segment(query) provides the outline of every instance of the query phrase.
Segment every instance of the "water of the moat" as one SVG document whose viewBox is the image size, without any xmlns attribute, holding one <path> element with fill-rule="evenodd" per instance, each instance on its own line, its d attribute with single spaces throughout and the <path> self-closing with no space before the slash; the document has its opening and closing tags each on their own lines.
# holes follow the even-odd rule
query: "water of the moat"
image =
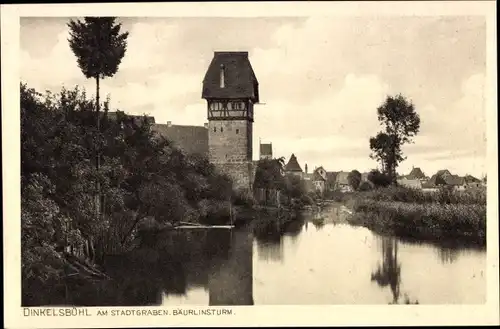
<svg viewBox="0 0 500 329">
<path fill-rule="evenodd" d="M 460 246 L 442 246 L 414 241 L 410 242 L 388 236 L 381 236 L 365 228 L 351 226 L 345 220 L 345 215 L 339 207 L 333 207 L 321 213 L 305 213 L 282 226 L 274 221 L 267 225 L 264 219 L 244 228 L 234 229 L 193 229 L 179 230 L 162 237 L 153 250 L 144 254 L 150 264 L 142 277 L 141 284 L 129 287 L 136 291 L 144 290 L 139 299 L 131 300 L 126 304 L 161 305 L 291 305 L 336 304 L 402 304 L 406 303 L 433 304 L 469 304 L 484 303 L 486 296 L 486 251 Z M 125 274 L 134 272 L 135 268 L 128 268 Z"/>
</svg>

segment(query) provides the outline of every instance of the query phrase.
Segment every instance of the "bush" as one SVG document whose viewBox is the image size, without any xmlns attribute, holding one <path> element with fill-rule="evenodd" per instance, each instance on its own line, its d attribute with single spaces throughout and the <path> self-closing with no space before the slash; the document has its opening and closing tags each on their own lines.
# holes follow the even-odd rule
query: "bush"
<svg viewBox="0 0 500 329">
<path fill-rule="evenodd" d="M 254 205 L 254 198 L 252 194 L 246 189 L 239 189 L 235 194 L 234 200 L 234 204 L 238 206 L 242 206 L 251 207 Z"/>
<path fill-rule="evenodd" d="M 314 200 L 309 196 L 308 195 L 304 195 L 300 198 L 300 202 L 304 205 L 312 205 L 314 204 Z"/>
<path fill-rule="evenodd" d="M 375 187 L 386 187 L 390 185 L 392 181 L 390 175 L 379 172 L 381 171 L 376 170 L 372 170 L 368 175 L 368 180 L 372 183 L 373 183 Z"/>
<path fill-rule="evenodd" d="M 359 185 L 358 190 L 361 191 L 368 191 L 372 190 L 373 187 L 372 186 L 370 183 L 365 181 L 366 182 L 363 182 Z"/>
</svg>

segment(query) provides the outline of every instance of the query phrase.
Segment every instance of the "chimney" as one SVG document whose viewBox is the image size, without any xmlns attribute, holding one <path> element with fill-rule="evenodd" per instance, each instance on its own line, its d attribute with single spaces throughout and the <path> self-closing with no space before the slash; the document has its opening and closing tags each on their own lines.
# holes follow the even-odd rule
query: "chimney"
<svg viewBox="0 0 500 329">
<path fill-rule="evenodd" d="M 305 172 L 307 175 L 308 171 L 308 167 L 306 162 L 305 167 Z"/>
<path fill-rule="evenodd" d="M 224 64 L 221 64 L 220 67 L 220 88 L 224 88 L 225 86 Z"/>
<path fill-rule="evenodd" d="M 167 127 L 171 127 L 172 126 L 172 122 L 171 121 L 167 121 Z"/>
<path fill-rule="evenodd" d="M 204 128 L 207 128 L 208 130 L 208 123 L 204 123 Z"/>
</svg>

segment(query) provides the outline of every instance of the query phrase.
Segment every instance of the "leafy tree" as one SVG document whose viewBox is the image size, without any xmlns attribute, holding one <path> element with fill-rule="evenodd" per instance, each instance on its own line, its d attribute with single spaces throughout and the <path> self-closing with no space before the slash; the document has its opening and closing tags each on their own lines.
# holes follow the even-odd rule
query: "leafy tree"
<svg viewBox="0 0 500 329">
<path fill-rule="evenodd" d="M 390 163 L 392 160 L 392 138 L 387 133 L 383 132 L 379 132 L 375 137 L 370 138 L 370 149 L 372 150 L 372 154 L 370 154 L 370 158 L 374 159 L 381 164 L 382 172 L 385 172 L 388 167 L 389 169 Z"/>
<path fill-rule="evenodd" d="M 145 217 L 152 216 L 159 224 L 175 223 L 181 220 L 198 220 L 204 216 L 210 216 L 219 209 L 228 209 L 227 202 L 232 195 L 232 181 L 226 176 L 220 176 L 206 158 L 185 155 L 168 141 L 158 136 L 152 131 L 146 118 L 134 118 L 118 111 L 115 118 L 103 116 L 103 129 L 100 149 L 104 160 L 99 172 L 95 170 L 92 151 L 95 144 L 96 128 L 93 120 L 95 100 L 86 98 L 85 91 L 64 89 L 58 94 L 41 94 L 21 83 L 20 89 L 21 125 L 21 222 L 22 228 L 23 288 L 26 280 L 39 282 L 38 288 L 49 280 L 62 278 L 67 261 L 66 253 L 84 258 L 91 263 L 99 263 L 104 253 L 119 252 L 137 233 L 136 224 Z M 96 192 L 94 181 L 99 181 L 102 194 L 106 202 L 102 208 L 104 216 L 96 218 L 92 200 Z M 106 101 L 105 110 L 110 105 Z"/>
<path fill-rule="evenodd" d="M 388 96 L 383 104 L 377 109 L 378 119 L 385 129 L 374 137 L 370 138 L 370 149 L 373 151 L 371 157 L 378 160 L 381 163 L 383 172 L 389 175 L 392 183 L 396 183 L 396 169 L 399 163 L 405 159 L 402 152 L 402 145 L 409 143 L 413 143 L 412 138 L 419 132 L 420 126 L 420 117 L 416 112 L 413 104 L 400 94 L 394 97 Z"/>
<path fill-rule="evenodd" d="M 389 175 L 381 172 L 378 170 L 372 170 L 368 175 L 367 179 L 376 187 L 386 187 L 390 185 L 391 183 L 391 179 Z"/>
<path fill-rule="evenodd" d="M 356 170 L 352 170 L 348 175 L 347 179 L 349 183 L 353 190 L 357 190 L 361 182 L 361 180 L 362 176 L 360 172 Z"/>
<path fill-rule="evenodd" d="M 100 108 L 99 85 L 100 79 L 111 77 L 115 75 L 126 51 L 127 45 L 128 32 L 121 33 L 121 24 L 116 24 L 116 17 L 86 17 L 82 20 L 71 20 L 68 24 L 70 31 L 69 46 L 77 58 L 77 63 L 85 77 L 95 79 L 96 83 L 96 123 L 98 136 L 101 130 L 100 127 Z M 96 148 L 96 168 L 99 172 L 101 158 L 98 145 Z M 100 202 L 96 200 L 96 206 L 97 216 L 100 216 L 99 205 Z M 100 188 L 97 182 L 97 197 L 100 198 Z"/>
<path fill-rule="evenodd" d="M 285 180 L 282 174 L 285 163 L 285 159 L 282 157 L 277 159 L 263 159 L 258 161 L 255 175 L 253 187 L 255 188 L 259 188 L 264 190 L 265 194 L 265 204 L 268 204 L 269 194 L 271 190 L 283 190 L 285 187 Z"/>
<path fill-rule="evenodd" d="M 286 176 L 285 177 L 285 187 L 284 191 L 286 195 L 290 198 L 301 198 L 302 196 L 307 194 L 307 190 L 306 188 L 305 181 L 296 175 L 290 174 Z"/>
</svg>

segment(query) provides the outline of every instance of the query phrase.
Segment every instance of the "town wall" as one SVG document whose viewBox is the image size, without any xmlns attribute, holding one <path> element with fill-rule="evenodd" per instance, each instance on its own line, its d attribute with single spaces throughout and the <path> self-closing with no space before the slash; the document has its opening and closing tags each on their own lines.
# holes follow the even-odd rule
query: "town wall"
<svg viewBox="0 0 500 329">
<path fill-rule="evenodd" d="M 220 172 L 225 174 L 232 178 L 233 182 L 234 190 L 243 189 L 251 192 L 253 186 L 256 168 L 253 162 L 247 161 L 248 162 L 232 163 L 213 163 Z"/>
</svg>

